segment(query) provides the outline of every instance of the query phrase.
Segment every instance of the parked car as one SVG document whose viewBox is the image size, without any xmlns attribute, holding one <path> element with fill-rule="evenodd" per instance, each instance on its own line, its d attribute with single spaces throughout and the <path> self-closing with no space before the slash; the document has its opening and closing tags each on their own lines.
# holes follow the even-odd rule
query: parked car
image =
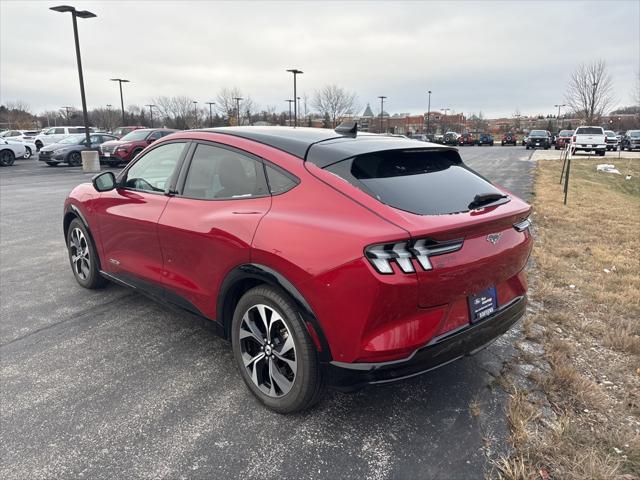
<svg viewBox="0 0 640 480">
<path fill-rule="evenodd" d="M 476 144 L 476 140 L 475 135 L 474 135 L 470 133 L 462 133 L 458 138 L 458 145 L 462 146 L 466 145 L 473 146 Z"/>
<path fill-rule="evenodd" d="M 617 151 L 618 149 L 619 144 L 618 139 L 615 133 L 615 132 L 609 130 L 604 132 L 605 134 L 606 150 L 609 151 Z"/>
<path fill-rule="evenodd" d="M 482 133 L 478 138 L 477 143 L 479 146 L 484 145 L 488 145 L 493 146 L 494 144 L 494 139 L 492 135 L 490 134 Z"/>
<path fill-rule="evenodd" d="M 86 134 L 76 134 L 66 137 L 57 143 L 43 147 L 40 151 L 39 156 L 39 161 L 45 162 L 50 166 L 56 166 L 61 163 L 66 163 L 70 166 L 78 166 L 82 164 L 81 153 L 83 151 L 90 150 L 99 151 L 101 144 L 107 141 L 117 140 L 114 136 L 105 134 L 90 134 L 90 145 L 86 145 Z"/>
<path fill-rule="evenodd" d="M 546 150 L 551 147 L 551 139 L 547 130 L 533 130 L 529 133 L 526 144 L 526 149 L 534 148 L 543 148 Z"/>
<path fill-rule="evenodd" d="M 26 151 L 26 147 L 22 142 L 14 141 L 9 141 L 4 139 L 0 139 L 0 166 L 10 166 L 14 164 L 16 158 L 24 157 Z"/>
<path fill-rule="evenodd" d="M 555 145 L 556 140 L 556 136 L 549 131 L 546 131 L 549 137 L 550 141 L 550 145 Z"/>
<path fill-rule="evenodd" d="M 148 128 L 144 126 L 121 126 L 112 131 L 112 135 L 119 139 L 131 132 L 140 129 Z"/>
<path fill-rule="evenodd" d="M 44 146 L 59 142 L 61 140 L 69 135 L 76 134 L 85 133 L 85 126 L 76 126 L 68 127 L 53 127 L 45 129 L 42 133 L 35 136 L 34 141 L 37 149 L 40 150 Z"/>
<path fill-rule="evenodd" d="M 501 145 L 503 146 L 507 145 L 511 145 L 516 146 L 516 135 L 512 133 L 505 133 L 502 138 Z"/>
<path fill-rule="evenodd" d="M 426 134 L 413 134 L 408 137 L 411 139 L 426 142 L 430 141 L 429 140 Z"/>
<path fill-rule="evenodd" d="M 464 166 L 456 147 L 430 147 L 423 142 L 377 135 L 309 128 L 259 127 L 231 127 L 175 133 L 150 145 L 117 176 L 108 170 L 72 190 L 65 202 L 63 226 L 73 275 L 83 288 L 99 288 L 109 279 L 156 294 L 157 298 L 214 321 L 217 331 L 231 342 L 234 360 L 248 389 L 268 407 L 283 414 L 302 410 L 318 400 L 326 383 L 345 390 L 412 377 L 481 349 L 507 330 L 524 314 L 527 288 L 525 269 L 532 245 L 528 216 L 532 207 Z"/>
<path fill-rule="evenodd" d="M 572 130 L 561 130 L 558 135 L 556 140 L 555 149 L 557 150 L 566 148 L 566 146 L 570 144 L 574 131 Z"/>
<path fill-rule="evenodd" d="M 176 131 L 172 129 L 148 129 L 137 129 L 127 134 L 121 138 L 103 143 L 100 149 L 100 161 L 111 166 L 116 166 L 120 164 L 129 162 L 147 146 L 159 139 Z"/>
<path fill-rule="evenodd" d="M 0 133 L 0 137 L 10 142 L 15 141 L 20 142 L 24 144 L 26 149 L 23 158 L 29 159 L 37 149 L 34 142 L 35 136 L 40 132 L 31 130 L 8 130 Z"/>
<path fill-rule="evenodd" d="M 446 132 L 443 137 L 443 144 L 448 145 L 458 145 L 458 138 L 460 134 L 450 131 L 451 132 Z"/>
<path fill-rule="evenodd" d="M 574 153 L 578 151 L 584 151 L 588 152 L 593 151 L 600 156 L 604 156 L 606 151 L 606 139 L 603 127 L 591 126 L 581 126 L 576 129 L 572 138 L 572 144 L 571 148 Z"/>
<path fill-rule="evenodd" d="M 626 149 L 630 151 L 636 149 L 640 149 L 640 130 L 630 130 L 625 133 L 625 135 L 622 140 L 621 147 L 621 151 Z"/>
</svg>

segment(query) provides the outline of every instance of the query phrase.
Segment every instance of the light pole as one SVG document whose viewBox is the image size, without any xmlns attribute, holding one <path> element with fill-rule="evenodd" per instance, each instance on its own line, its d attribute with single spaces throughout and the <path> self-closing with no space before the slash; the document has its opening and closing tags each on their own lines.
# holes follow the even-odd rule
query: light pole
<svg viewBox="0 0 640 480">
<path fill-rule="evenodd" d="M 152 129 L 154 125 L 153 122 L 153 108 L 157 106 L 153 104 L 151 104 L 144 105 L 150 108 L 150 126 Z"/>
<path fill-rule="evenodd" d="M 297 110 L 298 110 L 296 101 L 295 100 L 297 97 L 297 90 L 296 79 L 298 74 L 302 74 L 304 73 L 300 70 L 293 68 L 295 69 L 289 69 L 285 71 L 292 73 L 294 82 L 293 81 L 294 87 L 293 97 L 294 101 L 294 126 L 297 126 Z"/>
<path fill-rule="evenodd" d="M 289 126 L 291 126 L 292 116 L 292 112 L 291 107 L 292 103 L 295 103 L 295 101 L 291 99 L 287 99 L 286 102 L 288 102 L 289 110 L 289 123 L 288 121 Z"/>
<path fill-rule="evenodd" d="M 81 95 L 83 114 L 83 119 L 84 123 L 86 140 L 87 144 L 90 144 L 89 127 L 88 115 L 87 111 L 84 84 L 82 67 L 77 26 L 77 17 L 84 18 L 93 18 L 97 16 L 93 13 L 85 10 L 77 11 L 74 7 L 63 5 L 49 8 L 52 10 L 63 13 L 70 12 L 72 16 L 77 63 Z"/>
<path fill-rule="evenodd" d="M 380 133 L 382 133 L 383 127 L 383 112 L 384 112 L 383 108 L 384 104 L 384 100 L 388 97 L 384 96 L 378 96 L 381 102 L 380 122 Z"/>
<path fill-rule="evenodd" d="M 70 122 L 69 111 L 73 109 L 73 107 L 69 106 L 64 106 L 59 108 L 61 109 L 59 110 L 63 110 L 65 111 L 66 121 L 67 125 L 70 125 Z"/>
<path fill-rule="evenodd" d="M 432 91 L 430 89 L 428 92 L 428 102 L 427 121 L 427 135 L 431 134 L 430 133 L 430 103 Z"/>
<path fill-rule="evenodd" d="M 112 81 L 116 81 L 119 83 L 120 97 L 121 101 L 122 121 L 123 126 L 127 125 L 126 124 L 125 117 L 125 113 L 123 100 L 123 96 L 122 83 L 129 83 L 130 81 L 126 79 L 114 78 L 113 78 L 109 80 Z"/>
<path fill-rule="evenodd" d="M 198 113 L 197 106 L 198 102 L 196 101 L 191 102 L 194 104 L 194 128 L 197 128 L 198 126 Z"/>
<path fill-rule="evenodd" d="M 240 101 L 244 98 L 240 97 L 234 97 L 234 99 L 236 102 L 236 106 L 237 122 L 237 126 L 240 126 Z"/>
<path fill-rule="evenodd" d="M 111 114 L 112 104 L 108 104 L 106 105 L 108 112 L 108 131 L 111 132 L 112 130 L 112 119 Z"/>
<path fill-rule="evenodd" d="M 444 119 L 443 123 L 444 123 L 442 130 L 443 130 L 442 133 L 444 136 L 446 128 L 447 124 L 446 125 L 447 116 L 447 112 L 451 110 L 450 108 L 443 108 L 445 109 L 440 109 L 441 112 L 444 112 Z"/>
<path fill-rule="evenodd" d="M 213 127 L 212 116 L 212 106 L 215 105 L 215 102 L 205 102 L 205 104 L 209 105 L 209 114 L 210 112 L 209 119 L 209 126 L 210 128 Z"/>
<path fill-rule="evenodd" d="M 298 113 L 302 112 L 301 111 L 300 107 L 300 103 L 301 97 L 296 97 L 297 101 L 296 103 L 297 107 L 296 112 L 296 117 L 295 122 L 297 126 Z"/>
<path fill-rule="evenodd" d="M 558 108 L 558 111 L 556 124 L 556 128 L 559 132 L 559 127 L 560 111 L 561 107 L 565 107 L 567 105 L 565 104 L 555 104 L 554 106 Z"/>
</svg>

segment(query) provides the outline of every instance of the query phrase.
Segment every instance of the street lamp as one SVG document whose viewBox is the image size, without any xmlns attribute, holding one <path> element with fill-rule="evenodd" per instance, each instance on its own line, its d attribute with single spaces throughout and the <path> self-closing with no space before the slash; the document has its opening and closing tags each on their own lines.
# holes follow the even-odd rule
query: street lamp
<svg viewBox="0 0 640 480">
<path fill-rule="evenodd" d="M 297 101 L 296 104 L 297 106 L 296 113 L 297 111 L 296 116 L 295 122 L 296 120 L 296 126 L 297 124 L 297 120 L 298 118 L 297 113 L 301 113 L 300 104 L 301 97 L 296 97 Z"/>
<path fill-rule="evenodd" d="M 80 86 L 83 114 L 83 119 L 84 123 L 86 140 L 87 144 L 90 144 L 88 115 L 87 111 L 83 75 L 80 51 L 76 17 L 84 18 L 86 19 L 96 17 L 94 13 L 85 10 L 77 11 L 74 7 L 65 5 L 50 7 L 51 10 L 62 13 L 66 13 L 68 12 L 72 14 L 72 21 L 73 25 L 76 55 Z"/>
<path fill-rule="evenodd" d="M 112 104 L 108 104 L 106 105 L 108 112 L 108 131 L 111 132 L 112 130 L 112 119 L 111 114 Z"/>
<path fill-rule="evenodd" d="M 294 101 L 294 126 L 297 126 L 297 110 L 298 110 L 296 101 L 295 100 L 297 97 L 296 79 L 298 74 L 302 74 L 304 73 L 300 70 L 293 68 L 295 69 L 289 69 L 285 71 L 289 72 L 293 74 L 294 84 L 294 93 L 293 97 Z"/>
<path fill-rule="evenodd" d="M 236 106 L 237 122 L 237 126 L 240 126 L 240 101 L 244 98 L 240 97 L 234 97 L 234 99 L 236 102 Z"/>
<path fill-rule="evenodd" d="M 150 111 L 150 125 L 152 129 L 153 127 L 153 108 L 157 106 L 156 105 L 150 104 L 144 105 L 148 107 L 149 107 Z"/>
<path fill-rule="evenodd" d="M 291 99 L 287 99 L 286 102 L 288 102 L 289 112 L 289 119 L 288 126 L 291 126 L 292 118 L 292 112 L 291 107 L 292 103 L 295 103 L 295 101 Z"/>
<path fill-rule="evenodd" d="M 388 97 L 384 96 L 378 96 L 381 102 L 380 122 L 380 133 L 382 133 L 383 125 L 383 111 L 384 100 Z"/>
<path fill-rule="evenodd" d="M 109 80 L 111 81 L 115 81 L 119 82 L 119 86 L 121 102 L 122 119 L 122 123 L 124 127 L 126 125 L 125 118 L 125 113 L 123 100 L 123 96 L 122 83 L 128 83 L 131 81 L 124 79 L 117 78 L 113 78 Z"/>
<path fill-rule="evenodd" d="M 561 107 L 565 107 L 567 105 L 565 104 L 556 104 L 553 106 L 558 108 L 558 111 L 556 124 L 556 128 L 559 132 L 559 127 L 560 111 Z"/>
<path fill-rule="evenodd" d="M 212 116 L 212 106 L 215 105 L 215 102 L 205 102 L 205 104 L 209 105 L 209 114 L 210 112 L 209 119 L 209 124 L 210 128 L 213 127 Z"/>
<path fill-rule="evenodd" d="M 431 134 L 430 133 L 430 103 L 432 91 L 430 89 L 428 92 L 428 102 L 427 121 L 427 135 Z"/>
</svg>

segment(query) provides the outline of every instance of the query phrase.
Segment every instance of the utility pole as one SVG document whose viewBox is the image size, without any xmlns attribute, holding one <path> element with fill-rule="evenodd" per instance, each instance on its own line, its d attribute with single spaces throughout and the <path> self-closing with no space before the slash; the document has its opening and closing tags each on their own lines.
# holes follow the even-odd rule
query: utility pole
<svg viewBox="0 0 640 480">
<path fill-rule="evenodd" d="M 111 114 L 112 114 L 111 110 L 112 108 L 112 104 L 108 104 L 106 105 L 108 112 L 108 131 L 111 132 L 112 130 L 112 118 Z"/>
<path fill-rule="evenodd" d="M 296 104 L 295 100 L 297 97 L 297 95 L 296 78 L 298 74 L 303 74 L 304 72 L 298 69 L 293 68 L 295 69 L 288 69 L 287 72 L 293 73 L 294 87 L 293 97 L 294 101 L 294 126 L 297 126 L 297 102 Z"/>
<path fill-rule="evenodd" d="M 244 98 L 240 97 L 234 97 L 234 99 L 236 102 L 236 106 L 237 122 L 237 126 L 240 126 L 240 101 Z"/>
<path fill-rule="evenodd" d="M 382 135 L 383 131 L 383 115 L 384 109 L 383 111 L 384 101 L 387 97 L 385 96 L 378 96 L 381 102 L 380 122 L 380 132 Z"/>
<path fill-rule="evenodd" d="M 82 67 L 78 33 L 77 24 L 77 17 L 86 19 L 89 18 L 96 18 L 95 14 L 89 11 L 77 11 L 74 7 L 63 5 L 59 6 L 53 7 L 49 9 L 62 13 L 70 12 L 72 14 L 72 18 L 76 55 L 77 64 L 81 94 L 81 97 L 86 140 L 87 145 L 90 145 L 89 125 L 86 101 Z"/>
<path fill-rule="evenodd" d="M 289 126 L 291 126 L 292 119 L 292 115 L 291 104 L 294 103 L 295 103 L 295 101 L 291 99 L 287 99 L 286 102 L 288 102 L 289 110 Z"/>
<path fill-rule="evenodd" d="M 123 96 L 122 83 L 129 83 L 130 81 L 125 79 L 115 78 L 109 80 L 112 81 L 116 81 L 119 83 L 120 97 L 121 101 L 122 121 L 123 126 L 127 125 L 126 124 L 125 117 L 124 103 L 123 100 Z"/>
<path fill-rule="evenodd" d="M 427 135 L 431 134 L 430 133 L 430 103 L 432 91 L 430 89 L 428 92 L 428 102 L 427 121 Z"/>
<path fill-rule="evenodd" d="M 215 105 L 215 102 L 205 102 L 205 104 L 209 105 L 209 126 L 210 128 L 213 127 L 212 114 L 212 106 Z"/>
<path fill-rule="evenodd" d="M 150 104 L 144 105 L 150 108 L 150 127 L 152 128 L 154 127 L 153 118 L 153 108 L 157 106 L 156 105 Z"/>
<path fill-rule="evenodd" d="M 559 127 L 560 111 L 561 107 L 565 107 L 567 105 L 565 104 L 555 104 L 554 106 L 558 108 L 558 112 L 556 122 L 556 128 L 559 132 Z"/>
</svg>

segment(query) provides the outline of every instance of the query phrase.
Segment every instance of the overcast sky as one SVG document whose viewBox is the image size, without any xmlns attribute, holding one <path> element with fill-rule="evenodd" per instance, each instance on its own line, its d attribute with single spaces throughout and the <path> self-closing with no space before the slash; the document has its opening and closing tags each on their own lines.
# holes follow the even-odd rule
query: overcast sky
<svg viewBox="0 0 640 480">
<path fill-rule="evenodd" d="M 88 106 L 120 105 L 117 83 L 108 81 L 114 76 L 132 80 L 125 88 L 125 104 L 143 105 L 159 95 L 186 95 L 200 102 L 212 101 L 220 88 L 237 86 L 244 95 L 250 95 L 259 106 L 276 105 L 279 111 L 287 109 L 284 100 L 292 96 L 292 79 L 285 69 L 295 67 L 304 71 L 298 82 L 298 93 L 312 95 L 317 88 L 334 83 L 356 93 L 362 109 L 370 101 L 375 112 L 379 95 L 387 95 L 385 111 L 421 113 L 427 109 L 427 90 L 432 90 L 432 110 L 446 107 L 469 114 L 481 110 L 487 116 L 511 115 L 517 108 L 526 115 L 554 113 L 553 105 L 562 102 L 569 76 L 577 64 L 601 58 L 608 62 L 618 105 L 632 105 L 632 88 L 640 68 L 640 0 L 601 2 L 558 1 L 512 2 L 326 2 L 118 1 L 100 2 L 68 0 L 78 9 L 87 9 L 97 14 L 97 18 L 78 20 Z M 67 105 L 81 107 L 70 15 L 49 11 L 57 2 L 0 0 L 0 101 L 24 100 L 34 113 Z"/>
</svg>

